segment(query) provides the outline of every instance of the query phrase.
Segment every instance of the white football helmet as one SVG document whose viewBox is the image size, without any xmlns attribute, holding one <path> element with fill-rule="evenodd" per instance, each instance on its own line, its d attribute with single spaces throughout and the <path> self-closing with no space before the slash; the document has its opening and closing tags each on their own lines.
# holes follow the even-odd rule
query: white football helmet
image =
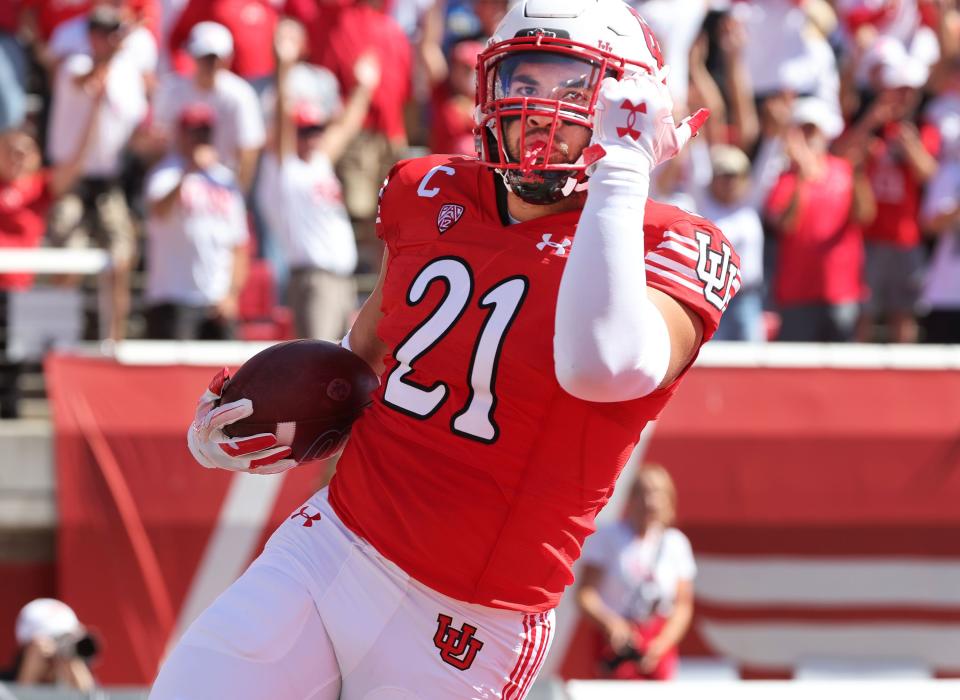
<svg viewBox="0 0 960 700">
<path fill-rule="evenodd" d="M 593 129 L 594 110 L 600 83 L 606 77 L 621 78 L 629 73 L 646 72 L 663 81 L 668 74 L 658 40 L 639 13 L 621 0 L 522 0 L 510 9 L 478 58 L 476 113 L 476 137 L 479 160 L 500 172 L 508 188 L 527 202 L 542 204 L 558 201 L 585 185 L 589 155 L 570 162 L 554 144 L 558 128 L 566 123 Z M 525 75 L 523 67 L 540 65 L 538 75 L 542 75 L 545 64 L 549 75 L 558 77 L 559 83 L 546 85 Z M 520 125 L 519 141 L 511 146 L 506 137 L 507 127 L 518 120 Z M 539 126 L 530 128 L 537 134 L 528 139 L 528 124 L 534 116 Z"/>
</svg>

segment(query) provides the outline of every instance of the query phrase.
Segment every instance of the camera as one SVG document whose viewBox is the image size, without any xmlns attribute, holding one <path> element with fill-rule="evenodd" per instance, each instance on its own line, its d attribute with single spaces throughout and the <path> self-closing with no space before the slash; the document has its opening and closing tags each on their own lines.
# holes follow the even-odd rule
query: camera
<svg viewBox="0 0 960 700">
<path fill-rule="evenodd" d="M 77 634 L 69 634 L 61 636 L 56 640 L 57 648 L 56 653 L 58 657 L 67 659 L 76 657 L 88 662 L 95 657 L 99 652 L 100 646 L 96 638 L 87 630 Z"/>
</svg>

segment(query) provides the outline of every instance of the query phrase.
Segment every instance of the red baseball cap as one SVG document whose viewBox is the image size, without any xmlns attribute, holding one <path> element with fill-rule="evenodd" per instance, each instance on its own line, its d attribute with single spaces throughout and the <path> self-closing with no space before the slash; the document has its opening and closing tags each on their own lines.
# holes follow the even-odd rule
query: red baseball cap
<svg viewBox="0 0 960 700">
<path fill-rule="evenodd" d="M 216 121 L 216 114 L 212 107 L 204 103 L 195 103 L 186 106 L 182 109 L 179 115 L 179 123 L 181 127 L 209 127 L 214 125 Z"/>
<path fill-rule="evenodd" d="M 325 125 L 328 121 L 326 113 L 319 106 L 312 102 L 302 101 L 295 105 L 292 114 L 293 121 L 297 128 L 319 127 Z"/>
</svg>

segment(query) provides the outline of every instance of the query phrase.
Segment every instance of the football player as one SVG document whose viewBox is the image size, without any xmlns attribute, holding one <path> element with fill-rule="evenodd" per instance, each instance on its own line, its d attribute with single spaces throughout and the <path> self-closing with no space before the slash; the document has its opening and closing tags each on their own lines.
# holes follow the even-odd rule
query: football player
<svg viewBox="0 0 960 700">
<path fill-rule="evenodd" d="M 402 162 L 393 169 L 382 191 L 378 230 L 387 246 L 381 276 L 344 343 L 379 371 L 382 384 L 374 402 L 356 422 L 333 481 L 274 533 L 260 557 L 189 629 L 163 666 L 151 696 L 154 700 L 324 699 L 375 700 L 525 697 L 546 657 L 554 631 L 554 609 L 572 577 L 572 567 L 644 425 L 662 411 L 739 286 L 739 260 L 718 229 L 703 219 L 647 199 L 651 169 L 676 155 L 707 117 L 701 113 L 675 124 L 659 45 L 645 22 L 621 0 L 523 0 L 510 10 L 478 61 L 477 124 L 479 158 L 439 155 Z M 287 447 L 265 438 L 229 439 L 221 427 L 251 412 L 249 400 L 213 408 L 225 378 L 221 373 L 202 397 L 188 443 L 203 466 L 268 473 L 296 466 Z"/>
</svg>

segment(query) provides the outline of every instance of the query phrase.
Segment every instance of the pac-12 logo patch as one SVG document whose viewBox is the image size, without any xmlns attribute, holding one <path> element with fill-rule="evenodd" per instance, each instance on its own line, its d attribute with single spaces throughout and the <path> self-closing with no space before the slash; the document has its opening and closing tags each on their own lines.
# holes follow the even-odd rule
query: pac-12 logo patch
<svg viewBox="0 0 960 700">
<path fill-rule="evenodd" d="M 459 630 L 452 626 L 452 617 L 441 613 L 438 617 L 438 627 L 434 637 L 434 644 L 440 651 L 440 657 L 446 663 L 461 671 L 465 671 L 470 668 L 484 643 L 474 638 L 477 628 L 465 622 Z"/>
<path fill-rule="evenodd" d="M 437 225 L 439 233 L 443 234 L 449 229 L 457 223 L 464 213 L 464 207 L 459 204 L 443 204 L 439 211 L 437 219 Z"/>
</svg>

